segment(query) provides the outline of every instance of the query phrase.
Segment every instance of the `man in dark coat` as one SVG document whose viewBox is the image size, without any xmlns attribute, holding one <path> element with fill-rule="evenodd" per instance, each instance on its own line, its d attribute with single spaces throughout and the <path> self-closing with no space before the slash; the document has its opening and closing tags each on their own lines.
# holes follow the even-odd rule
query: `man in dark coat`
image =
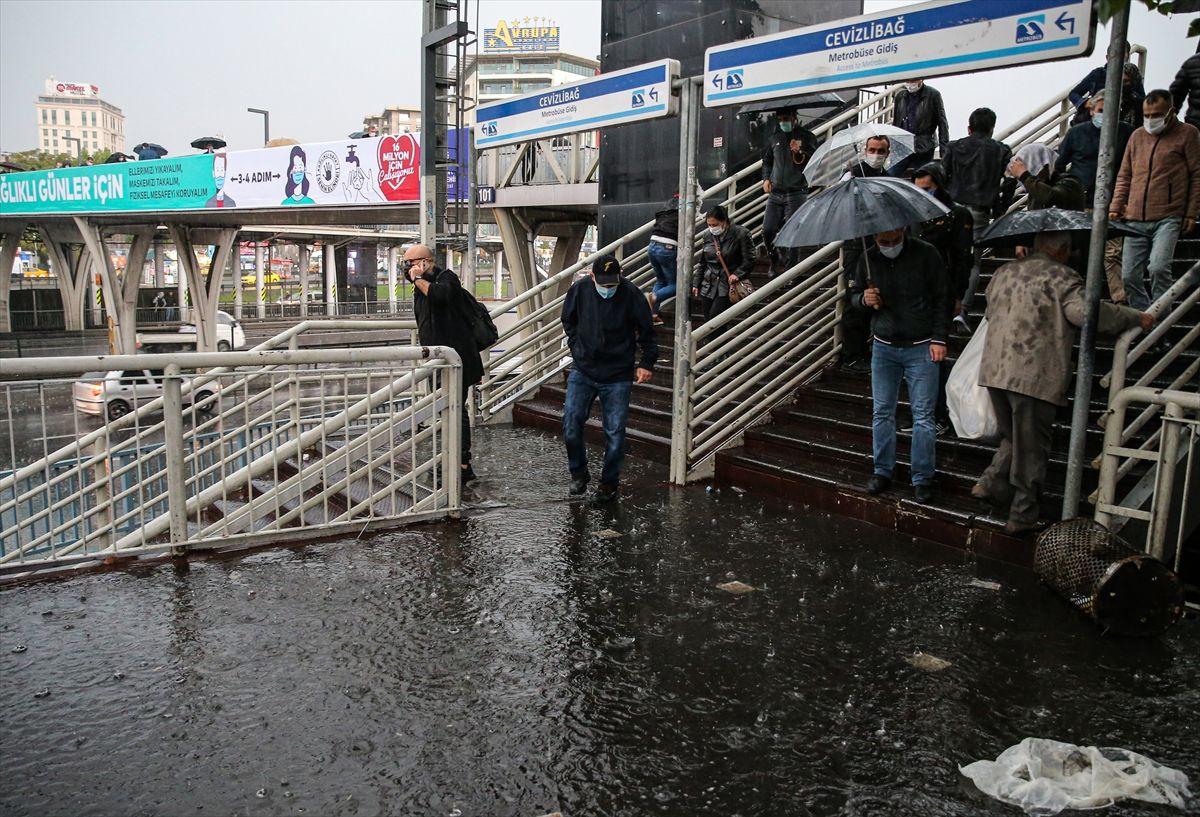
<svg viewBox="0 0 1200 817">
<path fill-rule="evenodd" d="M 979 240 L 993 218 L 998 215 L 999 195 L 1004 172 L 1013 157 L 1010 147 L 992 137 L 996 121 L 996 113 L 988 108 L 977 108 L 970 114 L 968 125 L 968 136 L 949 143 L 942 160 L 949 196 L 956 202 L 967 207 L 973 219 L 974 240 Z M 971 334 L 967 316 L 979 285 L 981 273 L 982 248 L 975 248 L 969 282 L 963 295 L 961 308 L 953 323 L 953 329 L 958 334 Z"/>
<path fill-rule="evenodd" d="M 1188 103 L 1187 114 L 1183 121 L 1200 129 L 1200 46 L 1198 52 L 1184 61 L 1169 87 L 1175 109 L 1182 113 L 1184 101 Z"/>
<path fill-rule="evenodd" d="M 861 310 L 846 308 L 842 316 L 842 349 L 840 355 L 840 364 L 846 370 L 856 372 L 870 372 L 870 316 Z M 886 164 L 890 155 L 890 139 L 884 135 L 870 137 L 866 140 L 862 156 L 851 163 L 842 179 L 887 176 Z M 852 303 L 861 297 L 861 290 L 856 289 L 854 272 L 864 249 L 875 245 L 872 237 L 844 242 L 842 248 L 842 264 L 847 277 L 847 302 Z"/>
<path fill-rule="evenodd" d="M 405 275 L 414 286 L 414 308 L 420 343 L 426 346 L 450 346 L 461 356 L 461 389 L 463 400 L 461 427 L 461 455 L 462 485 L 478 478 L 471 465 L 471 438 L 467 396 L 468 388 L 481 382 L 483 374 L 483 363 L 465 309 L 461 283 L 453 271 L 435 266 L 433 253 L 428 246 L 418 244 L 407 248 L 404 253 L 402 268 Z"/>
<path fill-rule="evenodd" d="M 658 352 L 649 306 L 638 287 L 622 277 L 620 263 L 613 255 L 605 255 L 594 261 L 591 275 L 576 282 L 565 297 L 561 319 L 573 361 L 566 394 L 563 418 L 564 439 L 571 478 L 569 493 L 577 496 L 586 492 L 590 477 L 584 440 L 584 428 L 593 403 L 600 397 L 605 446 L 600 486 L 594 496 L 595 502 L 608 502 L 617 498 L 631 391 L 634 383 L 646 383 L 651 379 Z"/>
<path fill-rule="evenodd" d="M 762 185 L 768 199 L 763 219 L 762 234 L 765 245 L 778 271 L 786 270 L 796 253 L 791 249 L 777 252 L 773 241 L 783 225 L 805 201 L 809 185 L 804 173 L 809 158 L 818 146 L 818 140 L 813 132 L 800 126 L 793 110 L 785 109 L 775 113 L 779 129 L 769 137 L 762 154 Z"/>
<path fill-rule="evenodd" d="M 906 80 L 904 89 L 895 94 L 894 101 L 893 125 L 914 134 L 914 152 L 891 168 L 891 176 L 905 178 L 910 170 L 932 161 L 935 147 L 940 148 L 941 155 L 945 155 L 949 141 L 948 123 L 941 94 L 918 78 Z"/>
<path fill-rule="evenodd" d="M 854 307 L 870 312 L 874 346 L 872 353 L 873 445 L 873 475 L 865 487 L 869 494 L 880 494 L 889 488 L 896 463 L 896 413 L 901 383 L 906 381 L 914 423 L 911 448 L 911 472 L 915 499 L 923 504 L 932 501 L 936 442 L 934 412 L 939 364 L 946 356 L 947 312 L 943 262 L 934 246 L 924 241 L 906 236 L 903 228 L 875 234 L 876 246 L 865 252 L 856 269 L 857 287 L 863 292 Z"/>
</svg>

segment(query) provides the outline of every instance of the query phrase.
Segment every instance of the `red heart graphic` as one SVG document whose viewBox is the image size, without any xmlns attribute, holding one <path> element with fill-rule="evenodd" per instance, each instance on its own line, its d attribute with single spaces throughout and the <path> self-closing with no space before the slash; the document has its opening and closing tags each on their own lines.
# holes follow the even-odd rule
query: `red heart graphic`
<svg viewBox="0 0 1200 817">
<path fill-rule="evenodd" d="M 410 134 L 384 136 L 380 138 L 377 150 L 379 167 L 378 184 L 387 200 L 397 202 L 418 202 L 420 193 L 419 160 L 420 147 L 418 141 Z"/>
</svg>

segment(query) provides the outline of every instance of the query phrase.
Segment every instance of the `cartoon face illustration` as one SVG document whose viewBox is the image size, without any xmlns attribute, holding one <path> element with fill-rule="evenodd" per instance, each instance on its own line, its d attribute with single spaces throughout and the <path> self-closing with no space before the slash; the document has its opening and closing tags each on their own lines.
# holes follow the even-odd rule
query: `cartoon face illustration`
<svg viewBox="0 0 1200 817">
<path fill-rule="evenodd" d="M 226 154 L 222 152 L 214 154 L 213 167 L 213 175 L 215 187 L 219 193 L 224 187 L 226 178 L 227 160 Z"/>
<path fill-rule="evenodd" d="M 291 148 L 286 176 L 286 184 L 285 188 L 286 196 L 282 204 L 311 204 L 315 202 L 308 196 L 310 184 L 306 174 L 307 160 L 305 152 L 298 144 Z"/>
</svg>

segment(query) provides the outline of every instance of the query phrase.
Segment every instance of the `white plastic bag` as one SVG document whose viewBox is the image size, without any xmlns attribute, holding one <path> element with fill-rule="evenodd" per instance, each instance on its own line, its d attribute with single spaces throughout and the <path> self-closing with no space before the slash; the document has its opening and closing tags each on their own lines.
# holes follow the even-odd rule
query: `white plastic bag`
<svg viewBox="0 0 1200 817">
<path fill-rule="evenodd" d="M 984 317 L 962 354 L 955 363 L 947 381 L 946 396 L 951 421 L 959 438 L 966 439 L 992 438 L 999 435 L 999 425 L 987 389 L 978 385 L 978 381 L 987 329 L 987 321 Z"/>
<path fill-rule="evenodd" d="M 1134 752 L 1116 748 L 1081 747 L 1048 739 L 1026 738 L 1020 743 L 1007 749 L 994 761 L 977 761 L 961 768 L 960 772 L 970 778 L 981 791 L 1001 801 L 1021 807 L 1028 813 L 1055 814 L 1064 809 L 1094 809 L 1111 805 L 1120 799 L 1132 799 L 1171 805 L 1181 809 L 1188 808 L 1190 795 L 1187 775 Z"/>
</svg>

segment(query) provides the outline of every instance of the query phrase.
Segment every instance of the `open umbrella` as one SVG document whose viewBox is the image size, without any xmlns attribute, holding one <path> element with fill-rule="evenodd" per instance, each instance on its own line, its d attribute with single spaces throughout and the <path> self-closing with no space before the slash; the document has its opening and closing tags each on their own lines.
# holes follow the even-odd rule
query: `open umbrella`
<svg viewBox="0 0 1200 817">
<path fill-rule="evenodd" d="M 950 211 L 933 197 L 909 182 L 888 177 L 853 177 L 823 191 L 807 201 L 788 220 L 775 238 L 776 246 L 793 247 L 815 246 L 838 240 L 862 239 L 869 285 L 872 280 L 866 253 L 866 236 L 897 229 L 936 218 Z"/>
<path fill-rule="evenodd" d="M 6 173 L 17 172 L 22 172 L 26 170 L 24 167 L 14 163 L 6 161 L 0 161 L 0 172 Z"/>
<path fill-rule="evenodd" d="M 120 163 L 128 161 L 132 157 L 119 151 L 115 151 L 108 156 L 104 163 Z"/>
<path fill-rule="evenodd" d="M 770 112 L 786 109 L 793 110 L 832 107 L 846 105 L 854 94 L 841 95 L 833 92 L 819 92 L 780 99 L 774 99 L 749 103 L 739 108 L 739 113 Z"/>
<path fill-rule="evenodd" d="M 888 136 L 891 146 L 886 167 L 891 167 L 914 153 L 914 135 L 898 127 L 877 123 L 864 123 L 838 131 L 831 136 L 814 151 L 805 170 L 805 175 L 811 185 L 818 186 L 832 184 L 842 176 L 848 164 L 860 155 L 868 138 L 872 136 Z"/>
<path fill-rule="evenodd" d="M 1090 232 L 1092 228 L 1092 215 L 1079 211 L 1051 207 L 1037 210 L 1020 210 L 1002 217 L 991 224 L 976 243 L 977 246 L 998 247 L 1017 245 L 1031 246 L 1036 234 L 1051 232 Z M 1109 221 L 1108 226 L 1109 237 L 1143 235 L 1140 231 L 1127 225 Z"/>
<path fill-rule="evenodd" d="M 161 158 L 168 153 L 167 149 L 156 143 L 142 142 L 135 147 L 135 153 L 139 160 L 149 160 Z"/>
<path fill-rule="evenodd" d="M 214 150 L 226 147 L 227 143 L 224 139 L 212 136 L 207 136 L 198 138 L 190 143 L 191 147 L 201 150 Z"/>
</svg>

